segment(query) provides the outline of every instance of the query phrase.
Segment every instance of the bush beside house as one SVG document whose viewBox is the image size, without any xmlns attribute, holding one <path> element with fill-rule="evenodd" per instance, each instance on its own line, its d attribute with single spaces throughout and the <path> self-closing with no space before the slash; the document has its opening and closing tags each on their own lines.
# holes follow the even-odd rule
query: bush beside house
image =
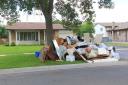
<svg viewBox="0 0 128 85">
<path fill-rule="evenodd" d="M 1 26 L 0 27 L 0 44 L 3 44 L 7 42 L 8 34 L 8 33 L 5 27 Z"/>
</svg>

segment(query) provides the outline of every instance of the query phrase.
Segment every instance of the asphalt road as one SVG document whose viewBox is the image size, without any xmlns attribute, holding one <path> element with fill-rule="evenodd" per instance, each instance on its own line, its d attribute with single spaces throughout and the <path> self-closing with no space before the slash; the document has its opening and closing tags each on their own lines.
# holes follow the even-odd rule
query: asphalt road
<svg viewBox="0 0 128 85">
<path fill-rule="evenodd" d="M 123 65 L 118 65 L 110 66 L 112 65 L 106 66 L 104 66 L 88 67 L 81 68 L 65 69 L 62 70 L 62 69 L 47 71 L 32 72 L 28 73 L 8 74 L 0 75 L 0 85 L 128 85 L 128 63 L 127 63 Z"/>
<path fill-rule="evenodd" d="M 117 47 L 117 51 L 119 54 L 122 60 L 123 59 L 127 59 L 128 61 L 128 47 Z"/>
</svg>

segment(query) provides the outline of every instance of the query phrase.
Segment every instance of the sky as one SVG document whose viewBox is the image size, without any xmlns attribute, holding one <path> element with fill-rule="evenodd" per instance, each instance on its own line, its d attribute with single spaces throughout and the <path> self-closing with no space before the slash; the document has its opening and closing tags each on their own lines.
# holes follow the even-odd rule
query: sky
<svg viewBox="0 0 128 85">
<path fill-rule="evenodd" d="M 128 10 L 127 12 L 128 4 L 128 0 L 112 0 L 114 3 L 114 8 L 112 9 L 99 9 L 96 3 L 94 6 L 94 8 L 96 15 L 95 22 L 127 22 L 128 20 Z M 36 13 L 34 14 L 30 16 L 29 16 L 25 14 L 20 14 L 23 16 L 20 18 L 22 22 L 45 22 L 43 15 L 37 15 Z"/>
<path fill-rule="evenodd" d="M 99 9 L 97 5 L 98 4 L 94 4 L 94 8 L 96 15 L 95 22 L 128 22 L 128 10 L 127 12 L 128 4 L 128 0 L 111 0 L 113 1 L 115 5 L 113 9 Z M 33 15 L 28 15 L 25 13 L 20 13 L 21 17 L 20 18 L 21 22 L 45 22 L 43 15 L 43 14 L 38 11 L 35 11 Z M 57 17 L 59 17 L 58 15 Z"/>
<path fill-rule="evenodd" d="M 113 0 L 115 5 L 114 8 L 115 9 L 98 9 L 97 5 L 96 7 L 95 5 L 96 17 L 95 21 L 98 22 L 127 22 L 128 20 L 128 10 L 127 12 L 128 4 L 128 0 Z"/>
</svg>

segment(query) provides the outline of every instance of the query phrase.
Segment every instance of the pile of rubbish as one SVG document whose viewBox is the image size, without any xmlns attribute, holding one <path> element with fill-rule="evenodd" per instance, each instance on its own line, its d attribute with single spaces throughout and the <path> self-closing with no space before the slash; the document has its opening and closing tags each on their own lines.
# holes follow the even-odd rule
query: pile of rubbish
<svg viewBox="0 0 128 85">
<path fill-rule="evenodd" d="M 40 52 L 35 52 L 35 56 L 39 57 L 42 62 L 46 61 L 47 60 L 53 60 L 57 61 L 56 60 L 62 61 L 66 60 L 64 61 L 72 61 L 70 62 L 77 60 L 82 60 L 89 63 L 102 62 L 106 62 L 119 61 L 120 57 L 118 52 L 117 54 L 115 47 L 113 46 L 108 46 L 103 43 L 102 43 L 99 41 L 98 40 L 88 41 L 87 40 L 82 38 L 79 36 L 72 37 L 68 36 L 65 39 L 61 38 L 59 38 L 52 40 L 52 44 L 50 45 L 46 45 L 42 48 L 41 48 Z"/>
</svg>

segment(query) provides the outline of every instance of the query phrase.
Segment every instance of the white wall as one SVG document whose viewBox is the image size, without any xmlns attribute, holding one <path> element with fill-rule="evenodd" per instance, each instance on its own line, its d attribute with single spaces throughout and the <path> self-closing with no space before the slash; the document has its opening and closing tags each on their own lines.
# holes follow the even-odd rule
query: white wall
<svg viewBox="0 0 128 85">
<path fill-rule="evenodd" d="M 103 37 L 108 37 L 108 35 L 105 27 L 99 24 L 97 24 L 97 26 L 96 24 L 94 28 L 95 32 L 94 35 L 99 34 L 103 34 Z"/>
</svg>

